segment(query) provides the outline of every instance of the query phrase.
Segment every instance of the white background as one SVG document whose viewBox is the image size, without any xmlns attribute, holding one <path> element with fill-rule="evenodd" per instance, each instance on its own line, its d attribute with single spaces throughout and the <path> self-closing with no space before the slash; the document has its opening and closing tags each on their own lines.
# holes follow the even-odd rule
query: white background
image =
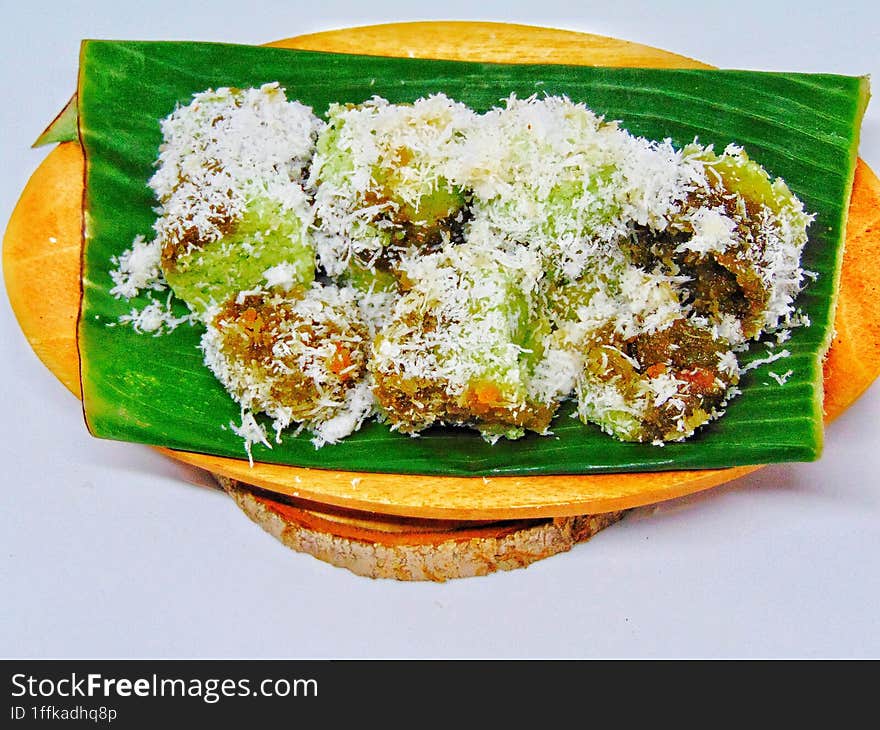
<svg viewBox="0 0 880 730">
<path fill-rule="evenodd" d="M 0 582 L 0 657 L 270 657 L 287 658 L 482 657 L 877 657 L 880 653 L 880 392 L 876 384 L 827 431 L 825 456 L 817 463 L 774 466 L 699 496 L 641 510 L 570 552 L 516 571 L 440 584 L 367 580 L 287 549 L 254 525 L 200 473 L 180 467 L 142 446 L 94 440 L 86 432 L 77 402 L 32 355 L 4 296 L 0 309 Z M 4 225 L 27 178 L 47 153 L 28 146 L 75 87 L 78 45 L 82 38 L 183 39 L 255 43 L 331 28 L 404 20 L 471 19 L 520 22 L 600 33 L 665 48 L 722 67 L 880 75 L 880 2 L 707 2 L 666 3 L 625 1 L 447 2 L 429 11 L 416 2 L 220 2 L 49 2 L 0 0 L 1 97 L 0 222 Z M 860 156 L 880 172 L 880 110 L 875 102 L 865 118 Z"/>
</svg>

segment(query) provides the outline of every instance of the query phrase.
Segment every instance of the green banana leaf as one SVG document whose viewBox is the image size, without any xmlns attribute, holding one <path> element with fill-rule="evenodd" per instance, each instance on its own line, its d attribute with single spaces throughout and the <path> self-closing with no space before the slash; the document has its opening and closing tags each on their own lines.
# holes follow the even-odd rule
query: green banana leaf
<svg viewBox="0 0 880 730">
<path fill-rule="evenodd" d="M 50 144 L 69 141 L 74 141 L 78 139 L 78 111 L 76 94 L 74 94 L 60 112 L 32 144 L 32 148 L 36 148 Z"/>
<path fill-rule="evenodd" d="M 619 122 L 631 133 L 683 145 L 697 139 L 721 149 L 735 141 L 774 176 L 782 176 L 815 216 L 803 266 L 819 274 L 797 302 L 813 324 L 795 329 L 790 340 L 771 352 L 788 349 L 789 358 L 748 371 L 726 415 L 685 442 L 662 446 L 621 443 L 563 413 L 554 422 L 553 435 L 487 444 L 475 431 L 437 427 L 414 439 L 372 421 L 340 444 L 314 449 L 307 434 L 285 434 L 281 444 L 253 447 L 254 460 L 331 469 L 451 475 L 561 474 L 705 468 L 817 459 L 822 449 L 822 356 L 828 346 L 861 117 L 868 98 L 867 79 L 847 76 L 733 71 L 651 70 L 564 66 L 512 65 L 384 58 L 204 43 L 92 41 L 83 44 L 78 93 L 80 139 L 87 158 L 86 235 L 79 340 L 84 409 L 89 429 L 96 436 L 245 459 L 243 442 L 228 426 L 239 419 L 238 407 L 202 363 L 198 326 L 184 326 L 158 338 L 115 324 L 120 315 L 148 300 L 120 301 L 111 296 L 110 259 L 129 247 L 136 235 L 150 235 L 155 202 L 147 185 L 161 139 L 159 120 L 200 90 L 221 86 L 247 87 L 278 80 L 293 97 L 324 113 L 330 102 L 360 102 L 376 94 L 398 103 L 441 91 L 481 112 L 513 93 L 566 95 Z M 768 346 L 757 342 L 744 360 L 767 357 Z M 781 385 L 769 373 L 773 371 L 794 373 Z M 177 301 L 175 312 L 186 315 L 186 307 Z"/>
</svg>

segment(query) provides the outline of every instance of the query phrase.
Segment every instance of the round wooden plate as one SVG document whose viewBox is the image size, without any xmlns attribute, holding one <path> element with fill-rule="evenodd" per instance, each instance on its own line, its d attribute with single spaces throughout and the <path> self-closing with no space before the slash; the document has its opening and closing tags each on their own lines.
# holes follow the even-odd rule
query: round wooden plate
<svg viewBox="0 0 880 730">
<path fill-rule="evenodd" d="M 459 478 L 342 472 L 260 464 L 250 467 L 247 461 L 159 449 L 172 458 L 207 470 L 216 476 L 245 512 L 290 546 L 365 575 L 439 579 L 484 573 L 500 568 L 517 567 L 567 548 L 620 517 L 624 509 L 678 497 L 724 483 L 760 468 L 588 476 Z M 4 238 L 3 261 L 8 295 L 23 331 L 39 358 L 78 397 L 80 392 L 76 329 L 79 295 L 82 183 L 82 155 L 77 143 L 64 143 L 52 151 L 30 179 L 11 218 Z M 700 62 L 662 50 L 605 37 L 552 29 L 493 23 L 435 22 L 368 26 L 296 37 L 269 44 L 289 48 L 464 60 L 681 68 L 711 68 Z M 880 253 L 880 180 L 859 160 L 853 190 L 834 344 L 825 365 L 826 414 L 829 421 L 855 400 L 880 372 L 880 301 L 874 295 L 877 257 Z"/>
</svg>

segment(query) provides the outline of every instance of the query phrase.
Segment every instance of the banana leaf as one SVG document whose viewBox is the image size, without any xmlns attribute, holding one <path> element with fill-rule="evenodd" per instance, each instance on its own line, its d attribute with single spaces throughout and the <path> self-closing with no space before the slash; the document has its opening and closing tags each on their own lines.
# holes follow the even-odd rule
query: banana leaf
<svg viewBox="0 0 880 730">
<path fill-rule="evenodd" d="M 50 144 L 69 141 L 74 141 L 78 139 L 78 111 L 76 95 L 74 94 L 63 108 L 34 142 L 31 148 L 36 148 Z"/>
<path fill-rule="evenodd" d="M 282 443 L 252 448 L 256 461 L 345 470 L 452 475 L 564 474 L 704 468 L 817 459 L 822 450 L 822 357 L 828 346 L 861 118 L 868 98 L 867 79 L 839 75 L 721 71 L 617 69 L 567 66 L 511 65 L 372 57 L 205 43 L 92 41 L 83 43 L 78 87 L 79 131 L 87 162 L 86 231 L 79 340 L 84 410 L 89 430 L 96 436 L 245 459 L 242 441 L 228 426 L 239 419 L 239 408 L 202 363 L 199 326 L 183 326 L 158 338 L 112 324 L 132 308 L 148 302 L 118 300 L 111 295 L 110 258 L 128 248 L 136 235 L 150 235 L 155 202 L 147 185 L 161 139 L 159 120 L 200 90 L 221 86 L 249 87 L 276 80 L 295 98 L 323 114 L 331 102 L 360 102 L 376 94 L 398 103 L 441 91 L 481 112 L 511 95 L 563 94 L 622 124 L 631 133 L 684 145 L 696 139 L 720 149 L 735 141 L 774 176 L 781 176 L 816 216 L 802 265 L 818 275 L 797 301 L 812 326 L 796 328 L 784 348 L 792 354 L 779 364 L 757 367 L 743 376 L 741 395 L 732 401 L 725 415 L 685 442 L 657 446 L 619 442 L 572 417 L 564 408 L 553 424 L 553 434 L 488 444 L 474 431 L 436 427 L 413 439 L 372 421 L 340 443 L 316 449 L 305 434 L 285 433 Z M 767 357 L 768 346 L 757 342 L 743 360 Z M 793 372 L 782 385 L 770 375 L 773 368 Z M 177 315 L 188 313 L 182 302 L 172 302 Z"/>
</svg>

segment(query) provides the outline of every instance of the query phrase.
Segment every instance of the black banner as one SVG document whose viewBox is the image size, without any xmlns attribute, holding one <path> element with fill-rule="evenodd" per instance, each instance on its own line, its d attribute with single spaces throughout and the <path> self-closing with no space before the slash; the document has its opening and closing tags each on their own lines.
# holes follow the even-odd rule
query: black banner
<svg viewBox="0 0 880 730">
<path fill-rule="evenodd" d="M 491 726 L 524 727 L 528 718 L 557 723 L 570 716 L 593 717 L 613 709 L 631 715 L 646 710 L 654 720 L 705 716 L 704 707 L 723 708 L 725 719 L 752 717 L 757 703 L 777 711 L 803 705 L 802 685 L 794 681 L 787 691 L 768 676 L 778 662 L 710 662 L 687 660 L 626 661 L 616 660 L 242 660 L 143 660 L 24 660 L 0 660 L 4 702 L 0 704 L 0 728 L 64 726 L 70 722 L 97 728 L 175 728 L 194 721 L 201 728 L 217 722 L 223 728 L 239 722 L 242 728 L 296 726 L 315 720 L 320 728 L 428 725 L 470 728 L 486 717 Z M 749 702 L 732 700 L 731 668 L 749 689 Z M 785 670 L 816 668 L 785 662 Z M 814 696 L 808 706 L 818 709 Z"/>
</svg>

